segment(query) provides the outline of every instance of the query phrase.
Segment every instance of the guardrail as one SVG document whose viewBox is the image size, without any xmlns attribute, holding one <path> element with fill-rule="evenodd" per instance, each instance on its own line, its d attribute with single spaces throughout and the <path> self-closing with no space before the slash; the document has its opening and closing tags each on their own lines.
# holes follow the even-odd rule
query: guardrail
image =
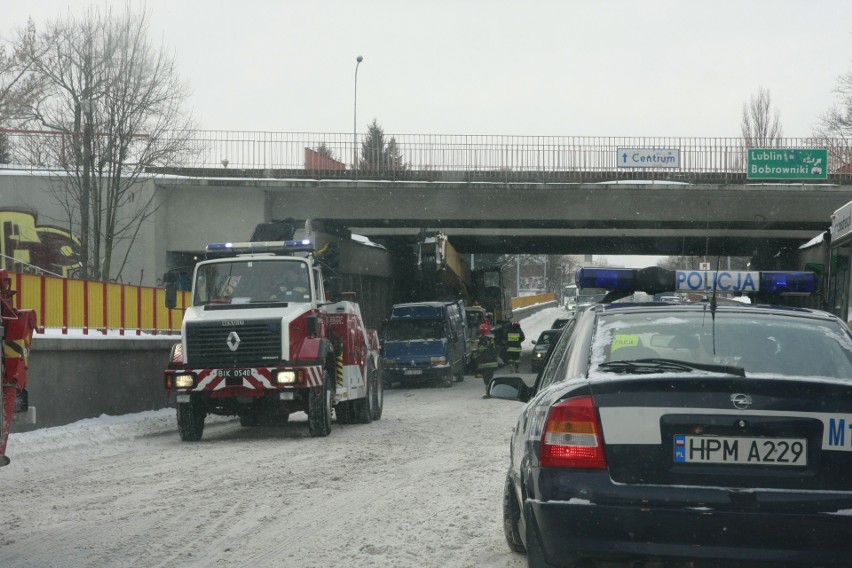
<svg viewBox="0 0 852 568">
<path fill-rule="evenodd" d="M 72 330 L 81 330 L 85 336 L 92 330 L 106 335 L 112 329 L 122 335 L 128 332 L 158 334 L 180 333 L 182 311 L 165 308 L 165 289 L 158 288 L 21 273 L 10 273 L 13 288 L 16 292 L 14 300 L 17 309 L 35 309 L 38 323 L 38 332 L 43 333 L 47 329 L 59 329 L 63 335 Z M 178 292 L 178 306 L 183 310 L 190 302 L 190 292 Z"/>
<path fill-rule="evenodd" d="M 758 143 L 749 144 L 744 138 L 516 136 L 470 135 L 384 134 L 384 145 L 372 147 L 364 144 L 365 134 L 358 134 L 356 144 L 351 133 L 271 132 L 200 130 L 189 136 L 188 149 L 179 160 L 161 168 L 148 168 L 153 172 L 201 176 L 282 178 L 287 177 L 408 180 L 509 181 L 596 181 L 646 179 L 688 181 L 698 178 L 738 182 L 747 179 L 747 152 L 750 147 L 765 146 Z M 14 162 L 31 168 L 57 168 L 66 155 L 67 142 L 62 134 L 42 131 L 1 130 L 9 140 L 9 152 Z M 767 145 L 780 149 L 827 149 L 828 162 L 825 166 L 829 182 L 852 180 L 852 144 L 843 138 L 782 138 Z M 677 167 L 620 167 L 618 149 L 673 149 L 678 151 Z"/>
<path fill-rule="evenodd" d="M 513 310 L 520 309 L 537 304 L 556 301 L 556 297 L 555 293 L 545 293 L 543 294 L 539 294 L 527 296 L 513 297 L 511 300 Z"/>
</svg>

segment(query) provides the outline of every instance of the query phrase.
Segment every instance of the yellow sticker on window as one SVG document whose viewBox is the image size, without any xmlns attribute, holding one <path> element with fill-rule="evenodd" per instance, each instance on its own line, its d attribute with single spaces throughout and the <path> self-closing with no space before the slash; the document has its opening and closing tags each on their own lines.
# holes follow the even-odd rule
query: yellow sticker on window
<svg viewBox="0 0 852 568">
<path fill-rule="evenodd" d="M 624 347 L 639 346 L 639 337 L 636 335 L 616 335 L 613 339 L 610 351 L 613 352 L 619 349 Z"/>
</svg>

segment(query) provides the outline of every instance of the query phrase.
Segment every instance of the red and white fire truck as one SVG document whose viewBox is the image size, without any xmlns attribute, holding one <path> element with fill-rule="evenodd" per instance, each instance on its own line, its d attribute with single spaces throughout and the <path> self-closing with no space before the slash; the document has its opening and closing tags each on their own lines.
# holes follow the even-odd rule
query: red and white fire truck
<svg viewBox="0 0 852 568">
<path fill-rule="evenodd" d="M 378 334 L 365 326 L 357 302 L 327 297 L 321 264 L 309 240 L 293 241 L 228 243 L 208 245 L 206 259 L 196 265 L 193 272 L 192 300 L 183 317 L 181 343 L 174 345 L 164 379 L 166 391 L 175 395 L 179 435 L 183 441 L 196 441 L 202 437 L 206 414 L 237 415 L 243 427 L 286 422 L 291 413 L 305 411 L 311 436 L 328 436 L 334 414 L 338 423 L 367 423 L 381 418 L 383 399 Z M 174 295 L 167 292 L 167 306 L 174 307 Z"/>
<path fill-rule="evenodd" d="M 0 342 L 2 342 L 2 354 L 0 354 L 0 409 L 0 466 L 8 465 L 11 461 L 5 454 L 13 416 L 24 414 L 30 422 L 34 422 L 34 407 L 29 407 L 26 390 L 28 361 L 33 332 L 36 325 L 35 311 L 28 309 L 16 309 L 13 305 L 13 298 L 16 292 L 11 289 L 11 281 L 6 270 L 0 270 Z"/>
</svg>

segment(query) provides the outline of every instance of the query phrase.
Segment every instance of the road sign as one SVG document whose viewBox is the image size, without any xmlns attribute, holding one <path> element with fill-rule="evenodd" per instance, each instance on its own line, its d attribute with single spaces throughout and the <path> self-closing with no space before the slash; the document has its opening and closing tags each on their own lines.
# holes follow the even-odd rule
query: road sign
<svg viewBox="0 0 852 568">
<path fill-rule="evenodd" d="M 799 179 L 803 180 L 816 179 L 827 179 L 827 149 L 797 149 L 775 148 L 748 148 L 747 179 Z"/>
<path fill-rule="evenodd" d="M 680 168 L 679 153 L 679 149 L 639 148 L 617 148 L 617 168 Z"/>
</svg>

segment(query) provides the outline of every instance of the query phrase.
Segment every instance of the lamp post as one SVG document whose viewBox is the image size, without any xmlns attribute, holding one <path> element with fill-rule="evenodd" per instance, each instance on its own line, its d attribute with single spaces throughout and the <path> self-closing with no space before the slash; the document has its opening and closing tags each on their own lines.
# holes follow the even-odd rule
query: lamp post
<svg viewBox="0 0 852 568">
<path fill-rule="evenodd" d="M 358 68 L 363 59 L 363 58 L 360 54 L 356 59 L 355 77 L 354 84 L 354 101 L 353 124 L 353 165 L 355 172 L 355 180 L 358 180 L 357 131 L 357 82 Z"/>
</svg>

